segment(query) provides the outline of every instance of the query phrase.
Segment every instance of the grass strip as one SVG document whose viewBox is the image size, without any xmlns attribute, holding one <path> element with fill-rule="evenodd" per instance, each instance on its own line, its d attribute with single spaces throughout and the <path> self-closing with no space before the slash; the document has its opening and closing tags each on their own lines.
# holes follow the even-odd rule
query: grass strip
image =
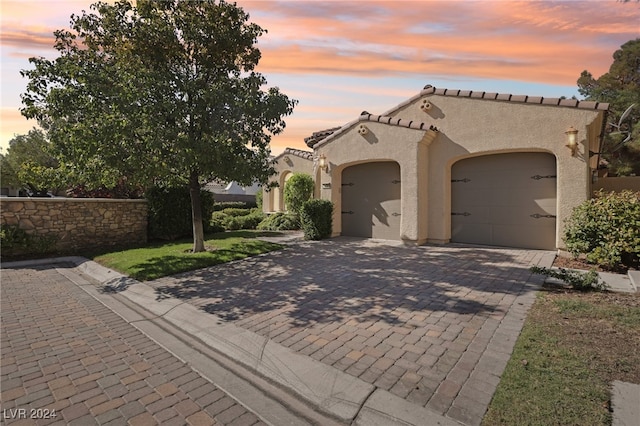
<svg viewBox="0 0 640 426">
<path fill-rule="evenodd" d="M 206 252 L 192 253 L 192 240 L 188 239 L 170 242 L 155 243 L 144 247 L 99 254 L 93 260 L 107 267 L 141 281 L 153 280 L 162 277 L 241 259 L 280 249 L 282 245 L 257 239 L 257 237 L 269 234 L 264 232 L 239 231 L 214 234 L 206 237 L 205 244 Z"/>
</svg>

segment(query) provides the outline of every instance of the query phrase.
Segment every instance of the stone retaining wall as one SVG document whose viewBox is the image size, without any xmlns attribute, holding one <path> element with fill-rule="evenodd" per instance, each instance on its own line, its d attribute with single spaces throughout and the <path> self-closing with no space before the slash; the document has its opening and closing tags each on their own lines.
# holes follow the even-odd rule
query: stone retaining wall
<svg viewBox="0 0 640 426">
<path fill-rule="evenodd" d="M 0 200 L 2 224 L 18 226 L 29 234 L 44 237 L 51 237 L 55 239 L 55 250 L 61 252 L 73 252 L 80 253 L 84 250 L 113 246 L 128 246 L 147 243 L 147 200 L 102 199 L 48 198 L 2 197 Z"/>
</svg>

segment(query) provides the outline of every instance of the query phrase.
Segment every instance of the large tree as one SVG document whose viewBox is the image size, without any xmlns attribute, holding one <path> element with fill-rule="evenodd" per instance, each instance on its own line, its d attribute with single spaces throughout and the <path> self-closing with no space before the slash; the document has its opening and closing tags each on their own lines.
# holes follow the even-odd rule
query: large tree
<svg viewBox="0 0 640 426">
<path fill-rule="evenodd" d="M 640 175 L 640 38 L 625 43 L 613 55 L 613 62 L 608 72 L 595 79 L 591 73 L 584 70 L 577 82 L 579 91 L 588 100 L 610 103 L 610 110 L 608 118 L 609 126 L 604 145 L 602 149 L 604 158 L 610 163 L 610 168 L 613 173 L 624 175 L 634 173 Z"/>
<path fill-rule="evenodd" d="M 36 68 L 21 73 L 29 79 L 27 92 L 23 94 L 23 115 L 36 119 L 46 129 L 60 159 L 77 182 L 93 185 L 115 185 L 123 175 L 132 183 L 183 184 L 190 190 L 192 208 L 194 251 L 204 250 L 200 197 L 201 184 L 212 179 L 233 180 L 248 185 L 255 181 L 265 182 L 274 171 L 270 161 L 270 138 L 285 128 L 283 117 L 291 113 L 295 103 L 275 87 L 265 89 L 266 79 L 255 70 L 261 55 L 255 44 L 265 30 L 249 21 L 249 15 L 236 5 L 222 1 L 138 0 L 136 6 L 125 0 L 121 0 L 112 5 L 100 2 L 91 6 L 92 12 L 71 16 L 71 29 L 55 31 L 58 58 L 52 61 L 41 58 L 30 59 Z"/>
</svg>

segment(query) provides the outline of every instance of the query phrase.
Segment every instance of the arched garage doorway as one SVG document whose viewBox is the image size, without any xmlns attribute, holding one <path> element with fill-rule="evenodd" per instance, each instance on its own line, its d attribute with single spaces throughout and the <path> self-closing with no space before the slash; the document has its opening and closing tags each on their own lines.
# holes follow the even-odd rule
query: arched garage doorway
<svg viewBox="0 0 640 426">
<path fill-rule="evenodd" d="M 480 156 L 464 159 L 453 164 L 451 172 L 451 216 L 452 229 L 451 241 L 457 242 L 540 249 L 554 249 L 556 245 L 556 164 L 554 155 L 546 153 L 522 153 L 518 152 Z"/>
<path fill-rule="evenodd" d="M 395 240 L 400 240 L 401 201 L 400 165 L 395 162 L 372 162 L 346 167 L 342 173 L 342 235 Z"/>
</svg>

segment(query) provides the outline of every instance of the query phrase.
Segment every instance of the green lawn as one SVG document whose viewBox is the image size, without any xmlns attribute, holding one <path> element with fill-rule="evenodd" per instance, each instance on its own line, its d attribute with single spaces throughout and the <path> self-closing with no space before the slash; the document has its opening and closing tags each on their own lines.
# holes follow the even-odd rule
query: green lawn
<svg viewBox="0 0 640 426">
<path fill-rule="evenodd" d="M 610 425 L 610 384 L 614 379 L 640 384 L 640 294 L 592 293 L 546 289 L 539 293 L 536 301 L 531 310 L 482 424 L 486 425 Z"/>
<path fill-rule="evenodd" d="M 165 276 L 206 267 L 264 253 L 282 248 L 281 245 L 256 239 L 262 235 L 278 235 L 276 232 L 236 231 L 210 235 L 206 237 L 205 242 L 206 252 L 196 253 L 190 252 L 192 245 L 192 239 L 187 239 L 170 242 L 156 243 L 142 248 L 130 249 L 102 254 L 92 257 L 94 261 L 141 281 L 152 280 Z"/>
</svg>

